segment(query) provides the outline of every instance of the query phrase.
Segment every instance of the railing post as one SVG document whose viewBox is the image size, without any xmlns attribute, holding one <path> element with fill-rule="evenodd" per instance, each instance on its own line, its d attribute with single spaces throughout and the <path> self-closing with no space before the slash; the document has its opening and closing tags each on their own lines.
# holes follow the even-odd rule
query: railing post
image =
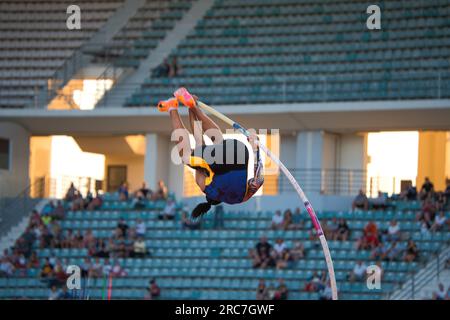
<svg viewBox="0 0 450 320">
<path fill-rule="evenodd" d="M 415 275 L 413 272 L 412 279 L 412 285 L 411 289 L 412 289 L 411 295 L 411 299 L 414 300 L 415 298 Z"/>
</svg>

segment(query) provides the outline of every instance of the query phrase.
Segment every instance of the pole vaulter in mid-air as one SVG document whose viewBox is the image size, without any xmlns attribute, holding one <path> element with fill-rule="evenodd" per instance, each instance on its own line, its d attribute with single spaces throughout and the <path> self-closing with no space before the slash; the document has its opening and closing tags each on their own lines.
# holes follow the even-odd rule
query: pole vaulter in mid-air
<svg viewBox="0 0 450 320">
<path fill-rule="evenodd" d="M 310 217 L 321 242 L 327 265 L 333 300 L 337 300 L 337 290 L 333 264 L 326 239 L 318 219 L 312 206 L 297 182 L 290 172 L 278 158 L 258 140 L 257 135 L 251 133 L 240 125 L 218 111 L 202 102 L 195 96 L 191 94 L 184 88 L 180 88 L 173 93 L 175 97 L 158 103 L 158 111 L 169 113 L 174 131 L 178 129 L 182 131 L 177 146 L 182 162 L 195 170 L 195 181 L 206 197 L 206 202 L 198 204 L 192 212 L 192 217 L 197 218 L 204 214 L 214 205 L 221 203 L 236 204 L 244 202 L 251 198 L 264 183 L 262 164 L 259 151 L 263 150 L 279 167 L 289 180 L 301 199 Z M 248 179 L 249 151 L 245 144 L 236 139 L 223 139 L 219 126 L 202 111 L 204 110 L 217 117 L 246 136 L 253 150 L 254 156 L 254 178 Z M 193 151 L 190 145 L 189 132 L 185 127 L 178 113 L 179 102 L 189 108 L 189 117 L 191 128 L 194 133 L 196 146 Z M 203 134 L 209 137 L 214 144 L 208 145 L 204 144 Z M 196 135 L 199 130 L 202 134 Z"/>
</svg>

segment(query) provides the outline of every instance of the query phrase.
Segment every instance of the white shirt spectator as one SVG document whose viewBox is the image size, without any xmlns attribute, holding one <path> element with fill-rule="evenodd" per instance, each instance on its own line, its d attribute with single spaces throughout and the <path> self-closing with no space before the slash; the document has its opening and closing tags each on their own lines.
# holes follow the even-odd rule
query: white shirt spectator
<svg viewBox="0 0 450 320">
<path fill-rule="evenodd" d="M 388 233 L 391 235 L 397 234 L 400 230 L 400 228 L 397 222 L 395 225 L 390 225 L 388 229 Z"/>
<path fill-rule="evenodd" d="M 136 233 L 139 235 L 145 235 L 146 231 L 146 226 L 144 222 L 143 221 L 139 223 L 136 226 Z"/>
<path fill-rule="evenodd" d="M 272 219 L 272 223 L 275 225 L 279 225 L 283 223 L 283 216 L 280 214 L 275 214 Z"/>
<path fill-rule="evenodd" d="M 446 217 L 444 216 L 437 215 L 435 218 L 435 223 L 440 226 L 444 225 L 444 224 L 446 221 Z"/>
<path fill-rule="evenodd" d="M 363 264 L 356 264 L 353 269 L 353 273 L 357 276 L 359 277 L 363 276 L 366 272 L 367 267 Z"/>
<path fill-rule="evenodd" d="M 277 254 L 281 254 L 286 248 L 286 244 L 283 242 L 279 243 L 275 243 L 274 246 L 274 250 L 275 250 Z"/>
</svg>

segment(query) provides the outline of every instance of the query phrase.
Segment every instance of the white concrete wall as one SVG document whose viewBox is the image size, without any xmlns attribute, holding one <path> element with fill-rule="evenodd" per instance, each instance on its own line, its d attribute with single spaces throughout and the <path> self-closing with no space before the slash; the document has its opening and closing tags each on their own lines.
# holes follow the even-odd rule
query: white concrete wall
<svg viewBox="0 0 450 320">
<path fill-rule="evenodd" d="M 14 197 L 24 190 L 29 184 L 29 176 L 30 136 L 29 132 L 20 126 L 12 123 L 4 122 L 0 122 L 0 138 L 10 139 L 10 166 L 9 170 L 4 170 L 0 169 L 0 197 Z"/>
</svg>

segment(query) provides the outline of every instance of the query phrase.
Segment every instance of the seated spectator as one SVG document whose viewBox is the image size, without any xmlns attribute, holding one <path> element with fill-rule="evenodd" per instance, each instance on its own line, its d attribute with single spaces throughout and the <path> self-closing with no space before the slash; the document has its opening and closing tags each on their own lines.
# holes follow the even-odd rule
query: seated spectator
<svg viewBox="0 0 450 320">
<path fill-rule="evenodd" d="M 430 234 L 430 227 L 431 227 L 426 221 L 422 221 L 420 225 L 420 230 L 421 234 L 426 235 Z"/>
<path fill-rule="evenodd" d="M 15 269 L 13 265 L 10 260 L 6 257 L 2 257 L 0 260 L 0 277 L 10 277 L 14 275 Z"/>
<path fill-rule="evenodd" d="M 448 292 L 445 288 L 444 284 L 443 283 L 439 283 L 438 286 L 438 290 L 434 292 L 433 291 L 434 300 L 445 300 L 447 298 L 447 294 Z"/>
<path fill-rule="evenodd" d="M 147 256 L 148 252 L 147 250 L 145 241 L 143 237 L 141 236 L 140 236 L 134 241 L 133 248 L 133 255 L 134 257 L 143 258 Z"/>
<path fill-rule="evenodd" d="M 419 252 L 419 251 L 415 243 L 411 238 L 410 240 L 408 240 L 407 248 L 406 248 L 403 260 L 407 262 L 412 262 L 416 260 L 418 256 Z"/>
<path fill-rule="evenodd" d="M 434 232 L 438 231 L 443 230 L 446 225 L 447 221 L 444 211 L 440 211 L 438 216 L 437 214 L 434 220 L 434 222 L 430 227 L 430 231 Z"/>
<path fill-rule="evenodd" d="M 358 240 L 357 245 L 357 249 L 360 250 L 364 250 L 371 249 L 375 248 L 378 244 L 379 243 L 378 232 L 378 228 L 375 222 L 373 221 L 369 221 L 367 225 L 365 227 L 363 231 L 363 236 Z"/>
<path fill-rule="evenodd" d="M 118 189 L 119 199 L 122 201 L 127 201 L 129 196 L 128 185 L 126 182 L 123 182 Z"/>
<path fill-rule="evenodd" d="M 417 216 L 417 220 L 421 221 L 425 221 L 427 224 L 431 225 L 435 218 L 436 213 L 437 209 L 436 204 L 435 204 L 430 196 L 424 200 L 421 211 Z"/>
<path fill-rule="evenodd" d="M 136 236 L 139 237 L 145 237 L 146 231 L 146 227 L 145 222 L 142 221 L 142 219 L 137 219 L 136 226 Z"/>
<path fill-rule="evenodd" d="M 97 193 L 95 199 L 94 197 L 87 206 L 87 210 L 91 211 L 98 210 L 100 209 L 103 203 L 103 200 L 101 196 Z"/>
<path fill-rule="evenodd" d="M 338 227 L 336 235 L 335 240 L 347 241 L 348 237 L 349 237 L 350 229 L 346 221 L 346 220 L 341 218 L 339 221 Z"/>
<path fill-rule="evenodd" d="M 256 268 L 261 268 L 274 267 L 275 265 L 275 260 L 272 255 L 272 246 L 269 242 L 268 244 L 267 238 L 263 236 L 257 244 L 254 251 L 250 251 L 250 255 L 253 260 L 253 267 Z"/>
<path fill-rule="evenodd" d="M 353 270 L 350 272 L 349 276 L 349 280 L 350 282 L 361 281 L 365 280 L 367 275 L 366 270 L 367 272 L 367 267 L 363 262 L 359 260 L 354 266 Z"/>
<path fill-rule="evenodd" d="M 336 217 L 333 217 L 332 221 L 329 223 L 327 223 L 328 231 L 329 235 L 329 239 L 333 240 L 337 240 L 339 234 L 338 229 L 339 229 L 339 225 L 338 221 Z"/>
<path fill-rule="evenodd" d="M 78 191 L 74 186 L 73 182 L 72 182 L 66 193 L 65 198 L 66 201 L 70 202 L 74 200 L 76 195 L 78 192 Z"/>
<path fill-rule="evenodd" d="M 401 193 L 400 198 L 403 200 L 409 201 L 413 201 L 417 200 L 417 188 L 411 184 L 407 187 L 407 189 Z"/>
<path fill-rule="evenodd" d="M 425 180 L 423 184 L 422 185 L 420 192 L 420 199 L 423 200 L 427 198 L 434 193 L 434 186 L 432 182 L 430 181 L 428 177 L 425 177 Z"/>
<path fill-rule="evenodd" d="M 288 230 L 292 229 L 293 223 L 292 213 L 289 209 L 285 211 L 283 219 L 283 228 L 284 230 Z"/>
<path fill-rule="evenodd" d="M 72 211 L 79 211 L 84 209 L 85 205 L 82 195 L 77 191 L 74 196 L 72 201 L 71 208 Z"/>
<path fill-rule="evenodd" d="M 166 220 L 173 220 L 175 219 L 176 209 L 176 204 L 174 200 L 172 199 L 168 199 L 163 211 L 158 215 L 159 219 Z"/>
<path fill-rule="evenodd" d="M 401 234 L 400 227 L 397 221 L 395 219 L 390 222 L 390 226 L 388 227 L 386 239 L 388 241 L 399 241 L 401 238 Z"/>
<path fill-rule="evenodd" d="M 169 77 L 175 77 L 181 74 L 181 69 L 177 61 L 177 60 L 176 56 L 173 56 L 170 64 L 169 73 Z"/>
<path fill-rule="evenodd" d="M 200 226 L 201 220 L 199 219 L 194 220 L 194 221 L 189 218 L 187 213 L 185 212 L 187 211 L 183 211 L 181 215 L 181 221 L 182 227 L 183 229 L 196 230 L 200 228 Z"/>
<path fill-rule="evenodd" d="M 448 182 L 445 190 L 443 194 L 445 200 L 444 207 L 444 208 L 450 205 L 450 182 Z"/>
<path fill-rule="evenodd" d="M 373 249 L 371 255 L 371 259 L 376 260 L 384 260 L 385 257 L 387 252 L 387 249 L 384 244 L 385 243 L 379 242 L 376 248 Z"/>
<path fill-rule="evenodd" d="M 369 204 L 368 199 L 364 192 L 360 188 L 359 193 L 355 198 L 352 203 L 352 210 L 353 212 L 356 208 L 364 210 L 368 210 L 368 208 Z"/>
<path fill-rule="evenodd" d="M 54 268 L 55 283 L 58 287 L 62 286 L 66 283 L 68 276 L 64 267 L 60 261 L 58 260 L 55 265 Z"/>
<path fill-rule="evenodd" d="M 153 200 L 166 200 L 168 197 L 168 190 L 165 184 L 162 180 L 159 180 L 158 183 L 158 188 L 154 194 Z"/>
<path fill-rule="evenodd" d="M 257 291 L 256 294 L 256 300 L 269 300 L 270 298 L 269 293 L 264 280 L 262 279 L 259 280 Z"/>
<path fill-rule="evenodd" d="M 280 270 L 280 269 L 284 269 L 288 267 L 289 262 L 291 261 L 291 257 L 289 249 L 285 248 L 278 256 L 277 254 L 276 263 L 276 268 Z M 272 255 L 275 256 L 275 254 Z"/>
<path fill-rule="evenodd" d="M 118 261 L 116 261 L 112 268 L 111 273 L 112 276 L 115 277 L 122 277 L 127 275 L 127 273 L 120 265 Z"/>
<path fill-rule="evenodd" d="M 123 218 L 120 218 L 120 219 L 117 225 L 117 228 L 121 230 L 121 234 L 124 238 L 125 237 L 127 236 L 127 232 L 129 228 L 128 224 L 127 224 Z"/>
<path fill-rule="evenodd" d="M 274 250 L 277 258 L 279 257 L 286 248 L 286 245 L 283 239 L 279 238 L 276 241 L 274 246 L 273 247 Z"/>
<path fill-rule="evenodd" d="M 370 200 L 370 203 L 373 209 L 377 210 L 378 209 L 382 209 L 382 210 L 386 209 L 387 205 L 387 196 L 382 191 L 378 191 L 378 197 Z"/>
<path fill-rule="evenodd" d="M 27 262 L 27 267 L 28 269 L 33 268 L 39 268 L 40 264 L 39 258 L 38 257 L 36 251 L 33 251 L 33 252 Z"/>
<path fill-rule="evenodd" d="M 305 254 L 305 252 L 304 245 L 298 240 L 294 242 L 293 247 L 291 250 L 291 256 L 294 262 L 304 258 Z"/>
<path fill-rule="evenodd" d="M 400 248 L 398 247 L 398 243 L 395 241 L 391 243 L 386 252 L 385 259 L 383 259 L 389 261 L 393 261 L 397 260 L 398 256 L 401 252 Z"/>
<path fill-rule="evenodd" d="M 161 64 L 154 69 L 152 73 L 152 76 L 158 78 L 165 78 L 169 76 L 169 72 L 171 68 L 169 62 L 167 58 L 165 58 L 162 64 Z"/>
<path fill-rule="evenodd" d="M 73 298 L 72 294 L 69 293 L 68 290 L 67 286 L 63 285 L 60 293 L 57 299 L 60 300 L 71 300 Z"/>
<path fill-rule="evenodd" d="M 52 285 L 50 290 L 48 300 L 58 300 L 60 295 L 60 291 L 58 290 L 56 285 Z"/>
<path fill-rule="evenodd" d="M 44 264 L 41 269 L 40 276 L 41 278 L 45 279 L 49 279 L 53 277 L 53 266 L 50 262 L 49 258 L 47 257 L 45 260 Z"/>
<path fill-rule="evenodd" d="M 98 257 L 96 257 L 89 271 L 89 277 L 95 278 L 99 278 L 103 276 L 102 271 L 103 273 L 103 266 Z"/>
<path fill-rule="evenodd" d="M 319 292 L 325 288 L 325 278 L 326 276 L 322 273 L 320 274 L 316 271 L 314 271 L 308 282 L 306 284 L 304 290 L 307 292 Z"/>
<path fill-rule="evenodd" d="M 284 279 L 279 279 L 278 284 L 278 286 L 274 294 L 273 299 L 274 300 L 287 300 L 288 298 L 288 289 L 284 281 Z"/>
<path fill-rule="evenodd" d="M 280 210 L 277 210 L 274 215 L 272 219 L 271 228 L 275 230 L 279 230 L 283 229 L 284 224 L 284 220 Z"/>
<path fill-rule="evenodd" d="M 149 285 L 147 289 L 146 299 L 155 300 L 160 298 L 161 294 L 161 290 L 157 283 L 155 279 L 151 279 L 149 282 Z"/>
<path fill-rule="evenodd" d="M 331 284 L 330 280 L 328 280 L 324 289 L 320 291 L 319 298 L 319 300 L 332 300 L 332 291 Z"/>
<path fill-rule="evenodd" d="M 146 199 L 149 198 L 151 198 L 152 194 L 152 193 L 151 189 L 148 188 L 145 182 L 143 182 L 141 187 L 142 188 L 138 189 L 137 194 L 138 197 L 141 196 Z"/>
<path fill-rule="evenodd" d="M 300 229 L 303 227 L 304 223 L 304 222 L 301 211 L 299 207 L 297 207 L 294 212 L 294 214 L 292 218 L 292 229 Z"/>
<path fill-rule="evenodd" d="M 65 210 L 62 201 L 58 201 L 56 206 L 50 214 L 53 220 L 61 220 L 65 218 Z"/>
</svg>

